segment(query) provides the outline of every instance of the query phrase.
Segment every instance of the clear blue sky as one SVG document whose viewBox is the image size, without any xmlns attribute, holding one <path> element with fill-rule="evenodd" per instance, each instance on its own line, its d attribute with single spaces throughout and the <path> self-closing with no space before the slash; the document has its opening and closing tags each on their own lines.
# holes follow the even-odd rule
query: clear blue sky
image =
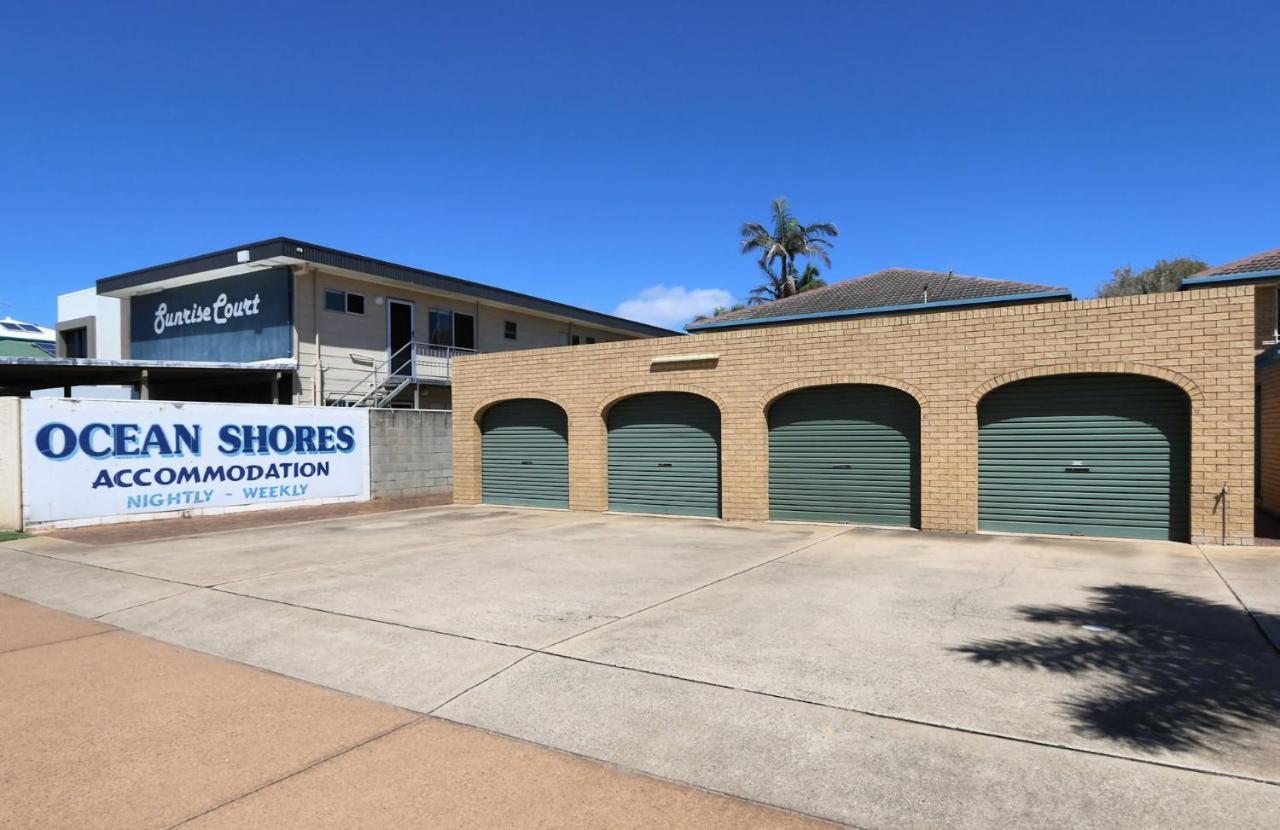
<svg viewBox="0 0 1280 830">
<path fill-rule="evenodd" d="M 1280 3 L 1270 2 L 1147 2 L 521 3 L 262 3 L 11 3 L 0 19 L 0 245 L 0 313 L 51 325 L 55 295 L 112 274 L 270 236 L 285 235 L 609 311 L 640 294 L 684 311 L 716 289 L 741 298 L 755 282 L 754 263 L 736 252 L 740 222 L 765 219 L 770 198 L 788 195 L 802 221 L 834 221 L 842 229 L 829 278 L 840 280 L 894 264 L 1064 285 L 1087 297 L 1115 266 L 1188 254 L 1216 263 L 1280 244 Z"/>
</svg>

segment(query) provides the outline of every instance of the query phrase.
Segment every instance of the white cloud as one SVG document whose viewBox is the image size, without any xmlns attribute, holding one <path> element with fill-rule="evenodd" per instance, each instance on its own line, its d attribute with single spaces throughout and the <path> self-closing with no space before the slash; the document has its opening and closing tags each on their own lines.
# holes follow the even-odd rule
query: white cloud
<svg viewBox="0 0 1280 830">
<path fill-rule="evenodd" d="M 677 329 L 700 314 L 708 314 L 717 307 L 733 305 L 733 297 L 728 291 L 716 288 L 702 288 L 688 289 L 682 286 L 667 286 L 660 284 L 645 289 L 618 305 L 614 313 L 618 316 L 663 327 Z"/>
</svg>

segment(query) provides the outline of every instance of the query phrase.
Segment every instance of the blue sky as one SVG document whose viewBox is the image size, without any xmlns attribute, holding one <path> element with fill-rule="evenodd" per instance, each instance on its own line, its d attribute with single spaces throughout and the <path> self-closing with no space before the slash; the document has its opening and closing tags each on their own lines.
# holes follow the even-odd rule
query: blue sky
<svg viewBox="0 0 1280 830">
<path fill-rule="evenodd" d="M 785 194 L 803 221 L 834 221 L 841 229 L 829 280 L 897 265 L 1065 285 L 1085 297 L 1117 266 L 1187 254 L 1215 263 L 1280 245 L 1280 48 L 1280 5 L 1273 2 L 1096 2 L 578 3 L 263 3 L 10 4 L 0 19 L 0 246 L 0 314 L 52 324 L 57 293 L 87 286 L 99 277 L 275 235 L 285 235 L 604 310 L 622 309 L 668 325 L 726 297 L 743 297 L 756 281 L 754 263 L 736 250 L 740 222 L 765 219 L 770 199 Z"/>
</svg>

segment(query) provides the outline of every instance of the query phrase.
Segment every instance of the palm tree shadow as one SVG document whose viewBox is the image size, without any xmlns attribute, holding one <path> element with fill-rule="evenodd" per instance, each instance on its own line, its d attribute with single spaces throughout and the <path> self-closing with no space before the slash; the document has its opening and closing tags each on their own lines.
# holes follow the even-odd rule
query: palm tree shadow
<svg viewBox="0 0 1280 830">
<path fill-rule="evenodd" d="M 1046 634 L 1032 639 L 985 640 L 951 649 L 982 665 L 1005 665 L 1072 675 L 1097 672 L 1107 678 L 1100 686 L 1062 701 L 1081 734 L 1115 740 L 1139 749 L 1185 751 L 1235 742 L 1259 726 L 1280 724 L 1280 661 L 1273 652 L 1248 638 L 1253 623 L 1243 610 L 1180 593 L 1138 585 L 1119 584 L 1092 588 L 1093 596 L 1085 607 L 1022 607 L 1017 610 L 1028 621 L 1075 628 L 1071 633 Z M 1110 629 L 1101 632 L 1082 629 L 1085 625 Z"/>
</svg>

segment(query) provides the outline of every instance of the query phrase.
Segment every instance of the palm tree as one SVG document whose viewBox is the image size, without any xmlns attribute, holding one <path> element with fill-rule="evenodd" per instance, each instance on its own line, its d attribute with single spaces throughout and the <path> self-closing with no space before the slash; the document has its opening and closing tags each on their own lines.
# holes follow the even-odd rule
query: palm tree
<svg viewBox="0 0 1280 830">
<path fill-rule="evenodd" d="M 741 310 L 747 307 L 745 303 L 737 303 L 730 307 L 718 306 L 708 314 L 701 314 L 694 318 L 694 323 L 710 320 L 725 314 Z"/>
<path fill-rule="evenodd" d="M 786 292 L 786 281 L 776 275 L 760 261 L 759 265 L 766 276 L 766 282 L 752 289 L 749 293 L 748 304 L 756 305 L 789 296 Z M 826 286 L 826 282 L 821 278 L 819 269 L 811 263 L 807 263 L 804 271 L 797 277 L 792 274 L 795 287 L 795 293 L 802 293 L 817 288 Z"/>
<path fill-rule="evenodd" d="M 772 231 L 759 223 L 744 223 L 741 228 L 741 253 L 760 253 L 759 267 L 769 276 L 769 284 L 759 287 L 766 293 L 786 297 L 799 292 L 799 281 L 805 279 L 796 272 L 796 260 L 801 257 L 807 260 L 817 259 L 830 268 L 829 251 L 832 245 L 828 238 L 838 236 L 838 229 L 831 223 L 802 224 L 793 216 L 786 198 L 778 198 L 772 202 Z M 774 262 L 781 266 L 776 275 L 773 269 Z M 812 279 L 817 279 L 817 269 L 813 268 Z M 804 273 L 809 274 L 810 265 Z"/>
</svg>

